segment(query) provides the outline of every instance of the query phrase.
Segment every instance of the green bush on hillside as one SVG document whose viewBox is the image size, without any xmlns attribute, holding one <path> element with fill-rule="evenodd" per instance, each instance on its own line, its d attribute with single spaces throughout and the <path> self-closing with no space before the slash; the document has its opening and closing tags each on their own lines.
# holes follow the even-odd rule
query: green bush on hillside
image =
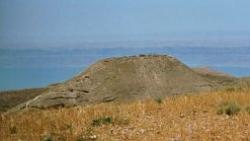
<svg viewBox="0 0 250 141">
<path fill-rule="evenodd" d="M 217 109 L 217 114 L 225 114 L 230 116 L 235 115 L 239 113 L 241 109 L 239 105 L 235 102 L 227 102 L 220 104 L 218 111 Z"/>
<path fill-rule="evenodd" d="M 104 124 L 107 125 L 108 124 L 112 124 L 113 122 L 113 118 L 112 117 L 104 116 L 105 117 L 101 117 L 93 120 L 92 122 L 92 126 L 100 126 Z"/>
</svg>

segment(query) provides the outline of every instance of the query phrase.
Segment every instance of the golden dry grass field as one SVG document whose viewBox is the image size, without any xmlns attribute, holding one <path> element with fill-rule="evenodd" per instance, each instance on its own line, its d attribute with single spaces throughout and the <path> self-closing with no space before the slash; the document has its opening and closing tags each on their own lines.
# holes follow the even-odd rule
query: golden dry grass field
<svg viewBox="0 0 250 141">
<path fill-rule="evenodd" d="M 187 95 L 168 97 L 164 100 L 160 99 L 140 101 L 119 104 L 117 103 L 108 103 L 100 104 L 84 107 L 65 108 L 55 109 L 26 111 L 19 113 L 7 115 L 1 115 L 0 126 L 0 140 L 3 141 L 88 141 L 121 141 L 125 140 L 134 141 L 219 141 L 250 141 L 250 91 L 220 91 L 191 95 Z"/>
</svg>

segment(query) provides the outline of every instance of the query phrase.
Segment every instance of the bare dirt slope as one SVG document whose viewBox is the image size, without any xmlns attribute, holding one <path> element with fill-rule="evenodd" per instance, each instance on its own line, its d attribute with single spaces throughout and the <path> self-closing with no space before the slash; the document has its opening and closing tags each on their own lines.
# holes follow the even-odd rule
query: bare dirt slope
<svg viewBox="0 0 250 141">
<path fill-rule="evenodd" d="M 199 68 L 192 68 L 193 72 L 194 71 L 203 77 L 203 78 L 208 80 L 219 85 L 220 89 L 222 87 L 230 87 L 241 86 L 241 84 L 239 84 L 241 79 L 225 73 L 223 72 L 219 72 L 214 70 L 210 68 L 205 67 L 201 67 Z"/>
</svg>

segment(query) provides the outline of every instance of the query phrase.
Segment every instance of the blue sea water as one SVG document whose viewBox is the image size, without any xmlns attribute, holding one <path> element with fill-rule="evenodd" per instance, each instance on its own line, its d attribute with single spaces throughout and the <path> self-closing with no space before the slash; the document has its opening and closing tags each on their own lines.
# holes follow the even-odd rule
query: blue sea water
<svg viewBox="0 0 250 141">
<path fill-rule="evenodd" d="M 222 71 L 239 77 L 246 76 L 250 76 L 250 47 L 178 47 L 173 46 L 141 47 L 128 47 L 124 46 L 122 47 L 100 48 L 49 48 L 26 49 L 0 48 L 0 91 L 13 89 L 17 89 L 37 87 L 42 87 L 50 84 L 64 81 L 83 71 L 91 64 L 102 58 L 122 56 L 126 55 L 151 54 L 166 54 L 174 56 L 191 67 L 209 67 L 219 71 Z"/>
</svg>

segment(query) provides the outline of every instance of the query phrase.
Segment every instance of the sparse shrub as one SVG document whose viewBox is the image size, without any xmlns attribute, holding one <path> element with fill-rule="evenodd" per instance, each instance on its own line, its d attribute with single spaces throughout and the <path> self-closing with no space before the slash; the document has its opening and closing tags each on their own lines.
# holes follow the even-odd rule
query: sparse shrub
<svg viewBox="0 0 250 141">
<path fill-rule="evenodd" d="M 135 55 L 131 55 L 133 56 L 128 56 L 131 57 L 138 57 Z"/>
<path fill-rule="evenodd" d="M 236 89 L 233 87 L 229 87 L 224 90 L 227 92 L 234 92 Z"/>
<path fill-rule="evenodd" d="M 146 57 L 148 55 L 143 54 L 139 54 L 139 57 Z"/>
<path fill-rule="evenodd" d="M 231 116 L 239 113 L 241 109 L 239 105 L 235 102 L 224 102 L 226 103 L 222 103 L 219 107 L 219 108 L 217 112 L 217 114 L 225 114 Z"/>
<path fill-rule="evenodd" d="M 66 124 L 65 127 L 66 131 L 67 129 L 72 135 L 73 133 L 73 128 L 72 124 Z"/>
<path fill-rule="evenodd" d="M 63 135 L 61 135 L 57 137 L 56 140 L 57 141 L 67 141 L 66 137 Z"/>
<path fill-rule="evenodd" d="M 16 126 L 11 126 L 10 129 L 10 133 L 12 134 L 16 134 L 17 133 L 17 129 Z"/>
<path fill-rule="evenodd" d="M 239 85 L 241 86 L 229 87 L 228 87 L 224 90 L 227 92 L 236 92 L 243 91 L 244 90 L 243 86 Z"/>
<path fill-rule="evenodd" d="M 42 137 L 41 141 L 54 141 L 52 135 L 48 134 L 50 135 L 46 135 Z"/>
<path fill-rule="evenodd" d="M 248 114 L 250 114 L 250 106 L 247 106 L 245 109 Z"/>
<path fill-rule="evenodd" d="M 101 117 L 93 120 L 92 122 L 92 126 L 101 126 L 103 124 L 107 125 L 108 124 L 112 124 L 113 122 L 113 118 L 112 117 L 108 117 L 104 116 L 105 117 Z"/>
<path fill-rule="evenodd" d="M 156 98 L 155 97 L 155 101 L 159 104 L 162 104 L 163 103 L 163 99 L 160 97 Z"/>
</svg>

